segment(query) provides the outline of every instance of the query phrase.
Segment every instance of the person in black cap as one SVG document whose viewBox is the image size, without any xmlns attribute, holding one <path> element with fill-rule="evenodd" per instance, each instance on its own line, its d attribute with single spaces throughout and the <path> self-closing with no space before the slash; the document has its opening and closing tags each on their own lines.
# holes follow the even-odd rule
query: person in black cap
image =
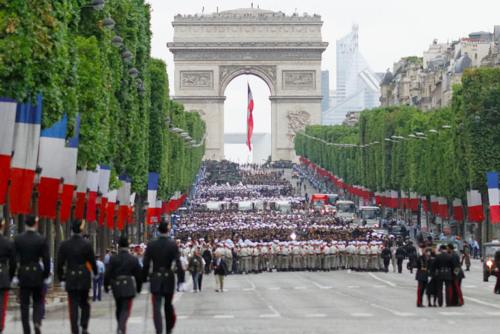
<svg viewBox="0 0 500 334">
<path fill-rule="evenodd" d="M 465 276 L 461 266 L 459 255 L 454 251 L 454 245 L 451 243 L 447 245 L 447 252 L 451 255 L 452 259 L 452 270 L 451 293 L 451 306 L 461 306 L 464 304 L 463 299 L 461 288 L 461 284 L 462 280 Z"/>
<path fill-rule="evenodd" d="M 443 303 L 443 283 L 445 284 L 446 296 L 446 306 L 451 306 L 451 295 L 452 267 L 453 269 L 452 259 L 451 255 L 447 253 L 447 246 L 442 244 L 439 248 L 439 253 L 436 257 L 434 261 L 432 271 L 436 271 L 436 285 L 438 301 L 439 306 L 442 307 Z"/>
<path fill-rule="evenodd" d="M 164 309 L 166 321 L 166 333 L 170 334 L 175 324 L 175 313 L 172 304 L 175 286 L 175 279 L 173 271 L 171 270 L 172 262 L 176 262 L 178 270 L 183 270 L 180 261 L 180 255 L 178 246 L 168 237 L 169 225 L 163 217 L 158 228 L 160 236 L 159 239 L 150 242 L 147 247 L 143 260 L 143 282 L 150 281 L 150 288 L 152 295 L 153 310 L 154 322 L 157 334 L 163 334 L 163 321 L 161 313 L 162 299 L 165 299 L 164 304 Z M 153 267 L 152 274 L 149 275 L 150 262 L 153 262 Z"/>
<path fill-rule="evenodd" d="M 42 322 L 42 311 L 43 301 L 42 290 L 44 282 L 49 284 L 50 266 L 50 261 L 49 248 L 46 239 L 41 236 L 38 232 L 38 218 L 34 215 L 27 215 L 26 220 L 27 228 L 25 232 L 15 238 L 14 244 L 17 255 L 19 259 L 18 278 L 14 278 L 14 282 L 19 282 L 20 292 L 21 315 L 24 334 L 30 334 L 29 312 L 30 300 L 33 299 L 33 318 L 35 333 L 40 334 Z M 41 258 L 43 265 L 43 271 L 40 265 Z"/>
<path fill-rule="evenodd" d="M 132 306 L 132 301 L 136 293 L 140 293 L 142 285 L 142 269 L 137 258 L 130 254 L 128 247 L 129 243 L 126 236 L 121 236 L 118 243 L 119 247 L 119 251 L 117 255 L 111 258 L 104 277 L 104 287 L 107 294 L 111 286 L 116 303 L 116 317 L 118 324 L 117 334 L 123 334 L 126 332 L 126 325 Z"/>
<path fill-rule="evenodd" d="M 88 327 L 90 315 L 89 293 L 91 286 L 91 276 L 90 272 L 92 269 L 94 276 L 98 273 L 93 250 L 91 243 L 81 236 L 85 226 L 85 220 L 76 220 L 72 222 L 71 229 L 73 236 L 68 240 L 62 242 L 58 253 L 57 266 L 57 273 L 62 289 L 68 292 L 71 333 L 76 334 L 80 333 L 78 321 L 79 307 L 81 310 L 80 325 L 82 328 L 82 334 L 88 334 Z"/>
<path fill-rule="evenodd" d="M 14 278 L 17 266 L 14 245 L 14 243 L 7 238 L 3 236 L 4 231 L 6 227 L 6 223 L 4 218 L 0 216 L 0 334 L 3 332 L 5 324 L 5 320 L 7 305 L 6 301 L 8 300 L 10 286 L 13 278 Z"/>
<path fill-rule="evenodd" d="M 420 244 L 421 248 L 422 254 L 417 257 L 415 262 L 417 271 L 416 274 L 416 280 L 418 281 L 417 302 L 417 307 L 424 307 L 423 302 L 423 296 L 429 281 L 429 261 L 427 257 L 431 255 L 426 253 L 426 248 L 424 244 Z"/>
</svg>

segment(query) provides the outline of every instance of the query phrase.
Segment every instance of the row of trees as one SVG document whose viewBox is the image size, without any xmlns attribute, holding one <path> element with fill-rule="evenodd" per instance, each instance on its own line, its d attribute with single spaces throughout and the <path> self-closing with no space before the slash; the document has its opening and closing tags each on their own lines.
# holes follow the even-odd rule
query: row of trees
<svg viewBox="0 0 500 334">
<path fill-rule="evenodd" d="M 402 106 L 378 108 L 362 111 L 359 122 L 353 128 L 346 125 L 336 126 L 307 126 L 305 134 L 325 141 L 326 143 L 298 134 L 295 140 L 296 153 L 342 178 L 349 184 L 363 185 L 374 191 L 397 190 L 414 191 L 421 195 L 437 195 L 450 199 L 457 198 L 466 199 L 466 191 L 471 188 L 479 190 L 483 194 L 487 194 L 486 171 L 500 171 L 500 69 L 480 68 L 466 71 L 463 76 L 461 85 L 454 86 L 451 106 L 425 112 L 413 107 Z M 340 146 L 332 144 L 354 144 Z"/>
<path fill-rule="evenodd" d="M 176 134 L 169 132 L 169 123 L 164 120 L 169 117 L 172 125 L 184 129 L 197 143 L 202 140 L 206 127 L 198 114 L 185 112 L 183 106 L 169 100 L 166 65 L 163 61 L 151 58 L 150 6 L 143 0 L 115 0 L 104 6 L 107 13 L 116 23 L 115 30 L 105 29 L 105 12 L 82 6 L 91 4 L 91 0 L 10 0 L 8 5 L 0 6 L 0 94 L 24 103 L 32 96 L 43 94 L 42 128 L 48 128 L 67 114 L 69 121 L 67 139 L 74 134 L 76 115 L 81 114 L 80 138 L 78 160 L 79 169 L 94 169 L 99 163 L 112 166 L 112 180 L 125 171 L 132 180 L 132 191 L 145 194 L 147 188 L 148 172 L 160 172 L 158 199 L 166 199 L 178 190 L 185 192 L 189 187 L 201 165 L 204 147 L 185 148 L 185 141 Z M 122 46 L 116 47 L 111 42 L 115 35 L 120 35 L 124 42 Z M 124 54 L 127 50 L 132 53 L 132 58 L 124 62 Z M 139 77 L 131 76 L 129 72 L 133 68 L 138 69 Z M 111 184 L 111 188 L 117 188 L 120 184 Z"/>
</svg>

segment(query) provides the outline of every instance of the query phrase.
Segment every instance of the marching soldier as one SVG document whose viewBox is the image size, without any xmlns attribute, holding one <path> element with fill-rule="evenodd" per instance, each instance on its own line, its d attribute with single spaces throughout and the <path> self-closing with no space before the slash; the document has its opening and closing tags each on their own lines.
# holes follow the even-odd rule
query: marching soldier
<svg viewBox="0 0 500 334">
<path fill-rule="evenodd" d="M 417 307 L 424 307 L 423 302 L 423 296 L 427 286 L 429 279 L 429 264 L 428 257 L 431 254 L 427 254 L 424 243 L 422 245 L 422 254 L 416 258 L 416 266 L 417 270 L 416 275 L 416 280 L 418 281 L 417 300 Z M 430 302 L 429 300 L 429 305 L 431 305 Z"/>
<path fill-rule="evenodd" d="M 384 269 L 385 273 L 388 273 L 390 261 L 392 257 L 391 252 L 387 244 L 382 250 L 381 255 L 381 257 L 383 261 Z"/>
<path fill-rule="evenodd" d="M 11 282 L 15 275 L 17 265 L 15 251 L 13 242 L 3 236 L 4 231 L 6 227 L 6 222 L 3 216 L 0 220 L 0 333 L 2 333 L 4 329 L 7 304 Z"/>
<path fill-rule="evenodd" d="M 88 325 L 90 317 L 89 293 L 91 286 L 91 276 L 90 271 L 93 271 L 94 277 L 98 272 L 94 254 L 91 243 L 81 236 L 85 226 L 85 220 L 73 220 L 71 227 L 73 235 L 70 239 L 63 242 L 60 247 L 58 254 L 57 269 L 58 277 L 61 283 L 61 287 L 67 291 L 69 302 L 70 316 L 71 334 L 79 334 L 79 326 L 78 322 L 79 308 L 81 309 L 81 315 L 80 324 L 82 328 L 82 334 L 87 334 Z"/>
<path fill-rule="evenodd" d="M 13 282 L 19 282 L 20 292 L 21 314 L 24 334 L 30 334 L 29 313 L 30 299 L 33 299 L 33 318 L 35 333 L 41 334 L 43 298 L 42 292 L 44 281 L 49 284 L 50 264 L 49 248 L 46 240 L 38 232 L 38 218 L 34 215 L 28 215 L 26 219 L 27 231 L 16 237 L 14 244 L 19 260 L 18 279 L 14 278 Z M 43 267 L 43 271 L 40 265 L 40 259 L 42 259 Z"/>
<path fill-rule="evenodd" d="M 397 260 L 398 273 L 402 274 L 402 266 L 405 255 L 406 254 L 403 248 L 402 244 L 401 243 L 396 250 L 395 255 L 395 257 Z"/>
<path fill-rule="evenodd" d="M 128 248 L 129 244 L 126 236 L 121 236 L 118 243 L 120 248 L 118 254 L 111 258 L 104 277 L 104 287 L 107 294 L 111 285 L 111 287 L 116 304 L 116 317 L 118 324 L 117 334 L 122 334 L 126 333 L 126 323 L 130 314 L 133 298 L 141 291 L 142 283 L 142 269 L 137 258 L 130 254 Z"/>
<path fill-rule="evenodd" d="M 147 247 L 144 257 L 143 264 L 143 282 L 150 281 L 150 288 L 152 296 L 154 321 L 157 334 L 163 333 L 163 323 L 161 311 L 162 299 L 165 299 L 164 304 L 166 323 L 166 333 L 170 334 L 175 324 L 175 313 L 172 304 L 175 286 L 175 279 L 172 269 L 172 264 L 175 260 L 178 270 L 183 270 L 180 261 L 180 254 L 177 245 L 169 238 L 168 233 L 170 226 L 163 218 L 158 227 L 160 236 L 157 240 L 150 242 Z M 152 274 L 149 273 L 150 265 L 151 260 L 153 264 Z"/>
</svg>

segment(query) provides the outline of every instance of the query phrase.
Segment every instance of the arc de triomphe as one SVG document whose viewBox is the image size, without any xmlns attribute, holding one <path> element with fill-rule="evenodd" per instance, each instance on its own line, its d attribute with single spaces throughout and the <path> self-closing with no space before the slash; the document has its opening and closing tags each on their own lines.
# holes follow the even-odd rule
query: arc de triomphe
<svg viewBox="0 0 500 334">
<path fill-rule="evenodd" d="M 174 56 L 175 72 L 175 101 L 184 104 L 186 110 L 200 113 L 207 125 L 207 134 L 205 159 L 220 160 L 224 158 L 224 95 L 227 85 L 236 77 L 243 74 L 251 74 L 261 78 L 267 83 L 271 91 L 272 133 L 272 160 L 281 159 L 296 160 L 294 149 L 295 133 L 307 125 L 321 123 L 321 57 L 328 44 L 322 41 L 321 28 L 323 23 L 320 16 L 299 15 L 287 16 L 283 13 L 251 8 L 227 11 L 203 15 L 176 16 L 173 21 L 174 33 L 174 42 L 166 44 Z"/>
</svg>

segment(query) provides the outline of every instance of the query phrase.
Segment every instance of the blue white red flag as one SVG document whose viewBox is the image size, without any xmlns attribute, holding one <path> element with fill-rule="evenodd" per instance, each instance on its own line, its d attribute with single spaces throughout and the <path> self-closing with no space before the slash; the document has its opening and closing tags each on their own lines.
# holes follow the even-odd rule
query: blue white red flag
<svg viewBox="0 0 500 334">
<path fill-rule="evenodd" d="M 11 159 L 13 147 L 14 132 L 16 115 L 17 102 L 9 99 L 0 97 L 0 204 L 4 206 L 8 188 L 8 183 L 10 175 Z"/>
</svg>

